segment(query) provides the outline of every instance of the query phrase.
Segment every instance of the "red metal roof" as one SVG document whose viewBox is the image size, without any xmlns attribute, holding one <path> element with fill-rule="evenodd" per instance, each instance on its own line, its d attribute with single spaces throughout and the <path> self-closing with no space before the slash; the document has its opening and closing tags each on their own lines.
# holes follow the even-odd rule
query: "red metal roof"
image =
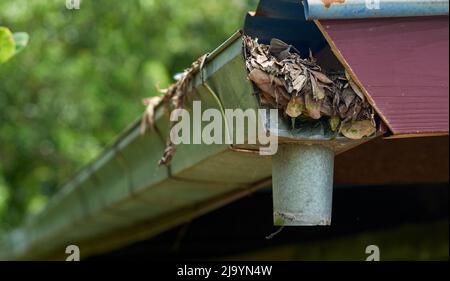
<svg viewBox="0 0 450 281">
<path fill-rule="evenodd" d="M 316 22 L 337 56 L 349 69 L 360 85 L 364 87 L 372 103 L 394 134 L 419 134 L 448 133 L 449 125 L 449 21 L 447 16 L 441 17 L 399 18 L 389 18 L 364 20 L 326 21 Z"/>
</svg>

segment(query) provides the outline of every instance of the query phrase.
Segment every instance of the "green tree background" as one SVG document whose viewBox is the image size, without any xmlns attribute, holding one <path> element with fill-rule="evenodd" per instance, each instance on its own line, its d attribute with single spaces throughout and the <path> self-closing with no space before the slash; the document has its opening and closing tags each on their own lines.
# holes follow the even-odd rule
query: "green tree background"
<svg viewBox="0 0 450 281">
<path fill-rule="evenodd" d="M 156 94 L 155 85 L 166 86 L 171 83 L 172 75 L 190 66 L 191 62 L 204 53 L 213 49 L 241 27 L 246 12 L 255 8 L 257 0 L 133 0 L 123 1 L 101 0 L 82 0 L 80 10 L 67 10 L 64 0 L 2 0 L 0 4 L 0 26 L 6 26 L 14 32 L 25 31 L 30 35 L 29 44 L 24 51 L 0 67 L 0 233 L 18 225 L 28 214 L 38 212 L 60 185 L 82 166 L 91 160 L 123 129 L 140 116 L 144 108 L 141 103 L 142 98 Z"/>
</svg>

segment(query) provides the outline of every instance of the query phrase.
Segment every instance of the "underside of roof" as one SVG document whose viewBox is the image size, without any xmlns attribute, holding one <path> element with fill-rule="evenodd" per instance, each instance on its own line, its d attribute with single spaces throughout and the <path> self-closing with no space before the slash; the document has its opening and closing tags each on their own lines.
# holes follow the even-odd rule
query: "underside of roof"
<svg viewBox="0 0 450 281">
<path fill-rule="evenodd" d="M 157 165 L 163 152 L 170 124 L 168 113 L 160 106 L 155 113 L 156 129 L 143 135 L 139 132 L 139 122 L 135 122 L 126 130 L 94 161 L 84 168 L 65 184 L 43 212 L 31 218 L 19 229 L 13 232 L 0 243 L 0 259 L 26 259 L 59 258 L 64 255 L 64 247 L 71 244 L 79 245 L 85 256 L 107 251 L 141 239 L 148 238 L 244 196 L 259 188 L 271 186 L 272 160 L 270 156 L 261 156 L 249 147 L 236 147 L 228 145 L 183 144 L 178 146 L 176 156 L 169 167 Z M 342 64 L 365 91 L 367 97 L 394 135 L 448 133 L 448 17 L 400 19 L 379 19 L 343 22 L 339 21 L 321 22 L 305 21 L 302 4 L 292 0 L 262 0 L 255 14 L 247 14 L 244 32 L 266 43 L 275 37 L 296 46 L 304 56 L 311 50 L 319 60 L 333 64 Z M 238 32 L 208 56 L 203 68 L 195 75 L 193 88 L 186 102 L 186 110 L 192 110 L 192 101 L 201 100 L 203 108 L 228 108 L 255 109 L 259 108 L 252 83 L 247 79 L 248 74 L 242 52 L 242 33 Z M 423 146 L 405 143 L 397 146 L 383 142 L 379 139 L 369 143 L 374 160 L 365 166 L 371 173 L 355 172 L 353 177 L 349 171 L 358 170 L 366 152 L 344 153 L 336 170 L 336 183 L 357 184 L 366 183 L 422 181 L 448 181 L 448 160 L 432 157 L 439 154 L 448 155 L 444 148 L 449 139 L 431 141 L 428 160 L 432 169 L 403 171 L 390 175 L 400 164 L 380 166 L 382 159 L 393 152 L 401 154 L 402 149 L 418 150 Z M 375 138 L 354 141 L 330 138 L 320 139 L 335 146 L 338 154 Z M 304 136 L 280 132 L 280 136 L 296 141 Z M 406 158 L 404 164 L 414 165 L 425 159 Z M 389 167 L 389 171 L 382 171 L 383 167 Z"/>
</svg>

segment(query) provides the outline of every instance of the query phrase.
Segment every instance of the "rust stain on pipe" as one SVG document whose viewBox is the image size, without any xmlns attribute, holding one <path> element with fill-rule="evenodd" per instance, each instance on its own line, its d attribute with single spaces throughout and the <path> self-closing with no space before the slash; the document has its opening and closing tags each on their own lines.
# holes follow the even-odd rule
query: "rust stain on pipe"
<svg viewBox="0 0 450 281">
<path fill-rule="evenodd" d="M 326 8 L 330 8 L 332 4 L 344 4 L 345 2 L 345 0 L 322 0 L 323 3 Z"/>
</svg>

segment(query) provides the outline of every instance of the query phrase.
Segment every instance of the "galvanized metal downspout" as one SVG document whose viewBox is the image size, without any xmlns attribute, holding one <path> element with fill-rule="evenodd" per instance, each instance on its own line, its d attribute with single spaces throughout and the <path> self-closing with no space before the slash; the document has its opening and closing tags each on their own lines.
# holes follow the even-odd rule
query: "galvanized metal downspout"
<svg viewBox="0 0 450 281">
<path fill-rule="evenodd" d="M 274 223 L 276 225 L 331 225 L 332 201 L 333 177 L 334 150 L 330 147 L 324 145 L 314 144 L 310 144 L 283 144 L 279 146 L 278 151 L 273 157 L 272 164 Z"/>
<path fill-rule="evenodd" d="M 369 18 L 380 17 L 401 17 L 426 16 L 449 15 L 449 0 L 302 0 L 304 9 L 306 20 L 335 19 Z"/>
</svg>

